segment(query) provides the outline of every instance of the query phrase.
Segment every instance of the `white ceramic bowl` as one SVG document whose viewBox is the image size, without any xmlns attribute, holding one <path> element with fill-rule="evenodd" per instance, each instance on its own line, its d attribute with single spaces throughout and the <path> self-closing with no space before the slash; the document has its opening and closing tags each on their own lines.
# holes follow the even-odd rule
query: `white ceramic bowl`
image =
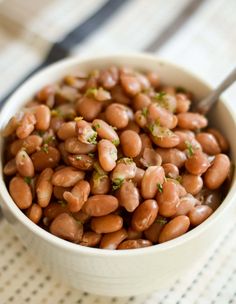
<svg viewBox="0 0 236 304">
<path fill-rule="evenodd" d="M 199 226 L 186 234 L 174 240 L 158 245 L 146 248 L 134 250 L 114 251 L 96 249 L 83 247 L 60 239 L 45 231 L 30 221 L 17 207 L 11 198 L 2 178 L 2 160 L 0 160 L 0 169 L 1 173 L 0 184 L 1 205 L 5 218 L 11 223 L 19 237 L 28 249 L 52 274 L 74 287 L 92 293 L 113 296 L 124 296 L 150 292 L 171 285 L 176 278 L 181 276 L 195 264 L 202 255 L 206 254 L 209 248 L 218 237 L 220 233 L 226 229 L 236 211 L 233 205 L 236 194 L 235 189 L 236 185 L 234 176 L 231 189 L 221 206 L 214 212 L 212 216 Z M 33 96 L 35 92 L 48 83 L 52 83 L 60 79 L 65 75 L 78 69 L 87 70 L 104 67 L 113 64 L 130 66 L 137 69 L 158 71 L 163 82 L 167 84 L 184 87 L 192 91 L 199 100 L 210 91 L 209 86 L 195 76 L 181 68 L 152 56 L 144 54 L 124 55 L 100 57 L 86 59 L 74 58 L 61 61 L 39 72 L 18 89 L 7 102 L 0 114 L 0 129 L 4 128 L 9 119 L 13 115 Z M 224 102 L 220 101 L 211 114 L 212 124 L 217 126 L 225 135 L 231 143 L 231 155 L 234 162 L 236 158 L 236 147 L 235 143 L 236 121 L 231 111 Z M 1 137 L 0 147 L 2 156 L 3 141 Z"/>
</svg>

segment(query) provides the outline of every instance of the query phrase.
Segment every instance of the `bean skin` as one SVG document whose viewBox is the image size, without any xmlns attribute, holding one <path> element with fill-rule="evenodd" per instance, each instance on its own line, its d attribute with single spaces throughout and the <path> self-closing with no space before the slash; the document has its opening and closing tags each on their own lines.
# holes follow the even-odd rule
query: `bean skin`
<svg viewBox="0 0 236 304">
<path fill-rule="evenodd" d="M 31 159 L 27 153 L 24 151 L 22 150 L 18 152 L 15 159 L 16 165 L 17 170 L 21 176 L 26 177 L 33 177 L 34 175 L 34 166 Z"/>
<path fill-rule="evenodd" d="M 84 178 L 85 174 L 83 171 L 79 171 L 72 167 L 65 167 L 61 169 L 60 169 L 53 174 L 52 179 L 52 183 L 54 186 L 69 187 L 74 186 L 76 183 Z"/>
<path fill-rule="evenodd" d="M 96 247 L 100 242 L 102 235 L 94 232 L 93 231 L 89 231 L 84 233 L 81 241 L 79 244 L 82 246 L 91 247 Z"/>
<path fill-rule="evenodd" d="M 51 129 L 56 133 L 57 133 L 64 122 L 64 119 L 62 117 L 54 116 L 56 117 L 51 117 L 50 125 L 50 129 Z"/>
<path fill-rule="evenodd" d="M 203 132 L 196 134 L 196 140 L 201 144 L 203 151 L 204 152 L 209 155 L 212 155 L 219 154 L 221 151 L 220 147 L 216 139 L 212 134 L 204 132 Z"/>
<path fill-rule="evenodd" d="M 40 136 L 36 135 L 31 135 L 24 139 L 19 139 L 13 142 L 10 146 L 10 150 L 11 154 L 15 156 L 18 152 L 20 150 L 23 148 L 29 155 L 36 151 L 42 144 L 43 140 Z"/>
<path fill-rule="evenodd" d="M 5 164 L 3 171 L 4 174 L 8 176 L 16 174 L 17 170 L 15 158 L 12 159 Z"/>
<path fill-rule="evenodd" d="M 104 88 L 106 89 L 110 89 L 116 86 L 116 83 L 117 85 L 119 75 L 117 67 L 113 66 L 105 70 L 101 71 L 100 75 L 99 80 Z"/>
<path fill-rule="evenodd" d="M 186 149 L 186 142 L 189 142 L 193 147 L 193 143 L 192 142 L 195 137 L 194 133 L 192 131 L 184 130 L 176 130 L 175 133 L 179 138 L 179 144 L 175 147 L 178 149 L 182 151 Z"/>
<path fill-rule="evenodd" d="M 134 240 L 128 240 L 124 241 L 118 246 L 118 250 L 122 250 L 133 249 L 143 248 L 147 247 L 152 246 L 152 242 L 151 242 L 148 240 L 141 239 L 138 239 Z"/>
<path fill-rule="evenodd" d="M 49 128 L 50 125 L 51 115 L 49 107 L 45 105 L 40 105 L 36 107 L 35 112 L 36 123 L 35 126 L 36 130 L 40 130 L 45 131 Z"/>
<path fill-rule="evenodd" d="M 119 230 L 111 233 L 106 233 L 108 234 L 103 235 L 100 243 L 100 248 L 103 249 L 113 250 L 117 249 L 117 248 L 121 242 L 127 238 L 127 233 L 125 229 L 123 228 Z"/>
<path fill-rule="evenodd" d="M 172 132 L 168 129 L 166 129 L 162 128 L 161 134 L 156 136 L 152 135 L 151 136 L 152 141 L 158 146 L 162 148 L 173 148 L 177 146 L 179 144 L 180 140 L 178 136 L 173 132 Z M 163 131 L 163 136 L 162 134 Z"/>
<path fill-rule="evenodd" d="M 133 229 L 131 228 L 133 227 L 129 227 L 127 231 L 128 237 L 127 235 L 127 239 L 132 240 L 137 239 L 141 239 L 142 237 L 142 233 L 143 235 L 142 231 L 137 231 Z"/>
<path fill-rule="evenodd" d="M 26 214 L 29 219 L 36 224 L 38 224 L 42 216 L 42 208 L 37 204 L 32 204 L 30 208 L 27 210 Z"/>
<path fill-rule="evenodd" d="M 121 84 L 124 90 L 127 94 L 131 96 L 135 96 L 137 94 L 141 91 L 141 87 L 140 83 L 136 77 L 132 75 L 123 74 L 120 78 Z"/>
<path fill-rule="evenodd" d="M 229 149 L 229 144 L 227 140 L 218 130 L 212 128 L 208 128 L 210 129 L 207 129 L 207 132 L 213 135 L 217 141 L 219 145 L 222 152 L 227 152 Z"/>
<path fill-rule="evenodd" d="M 171 163 L 165 163 L 167 164 L 163 164 L 162 166 L 165 172 L 165 176 L 169 178 L 176 179 L 177 179 L 179 175 L 179 171 L 178 167 Z"/>
<path fill-rule="evenodd" d="M 95 218 L 92 218 L 91 223 L 91 229 L 97 233 L 111 233 L 117 231 L 121 229 L 123 225 L 123 218 L 118 215 L 112 214 L 108 214 L 110 215 L 107 215 Z"/>
<path fill-rule="evenodd" d="M 139 110 L 135 112 L 134 119 L 136 123 L 140 128 L 144 128 L 147 124 L 147 118 L 143 114 L 141 110 Z"/>
<path fill-rule="evenodd" d="M 156 194 L 158 189 L 157 186 L 157 184 L 161 184 L 164 182 L 165 174 L 163 168 L 160 166 L 151 166 L 146 170 L 141 183 L 141 193 L 143 198 L 146 199 L 150 199 L 154 197 L 155 197 Z"/>
<path fill-rule="evenodd" d="M 90 193 L 90 185 L 87 181 L 83 180 L 79 180 L 72 189 L 71 191 L 66 191 L 63 193 L 63 197 L 68 204 L 69 210 L 72 212 L 76 212 L 80 211 L 84 204 L 87 200 Z"/>
<path fill-rule="evenodd" d="M 64 199 L 63 195 L 65 191 L 71 191 L 72 188 L 70 187 L 64 187 L 58 186 L 54 186 L 53 189 L 53 194 L 55 197 L 56 198 L 61 201 L 65 200 Z"/>
<path fill-rule="evenodd" d="M 160 234 L 159 239 L 159 243 L 162 243 L 173 239 L 182 235 L 188 231 L 190 225 L 190 221 L 188 217 L 184 215 L 179 215 L 181 216 L 178 216 L 173 219 L 164 226 Z"/>
<path fill-rule="evenodd" d="M 79 243 L 82 239 L 83 231 L 83 225 L 78 223 L 73 217 L 66 213 L 61 213 L 63 214 L 58 215 L 53 221 L 50 226 L 50 232 L 55 235 L 61 238 L 75 243 Z"/>
<path fill-rule="evenodd" d="M 43 209 L 43 213 L 44 215 L 48 220 L 50 222 L 54 219 L 59 215 L 63 213 L 69 213 L 69 210 L 67 204 L 53 203 L 55 202 L 51 203 L 48 206 Z"/>
<path fill-rule="evenodd" d="M 144 234 L 147 240 L 148 240 L 154 244 L 158 243 L 158 240 L 161 232 L 166 222 L 165 220 L 161 220 L 163 221 L 156 219 L 154 222 L 148 229 L 144 231 Z"/>
<path fill-rule="evenodd" d="M 140 168 L 136 168 L 136 172 L 135 175 L 132 180 L 134 183 L 135 185 L 136 183 L 137 187 L 140 187 L 141 185 L 142 180 L 145 172 L 146 171 Z"/>
<path fill-rule="evenodd" d="M 60 160 L 60 155 L 59 151 L 55 148 L 50 146 L 46 147 L 45 148 L 45 149 L 38 151 L 32 154 L 31 157 L 34 167 L 36 171 L 41 171 L 47 168 L 55 168 L 58 164 Z"/>
<path fill-rule="evenodd" d="M 5 127 L 3 131 L 1 133 L 3 137 L 7 137 L 13 134 L 16 130 L 19 125 L 19 121 L 18 120 L 14 115 L 8 122 Z"/>
<path fill-rule="evenodd" d="M 70 153 L 75 154 L 83 154 L 92 153 L 96 151 L 96 145 L 94 144 L 87 144 L 80 142 L 76 137 L 72 137 L 65 140 L 65 150 Z"/>
<path fill-rule="evenodd" d="M 150 83 L 154 88 L 158 88 L 160 85 L 160 76 L 155 72 L 150 71 L 150 72 L 147 73 L 147 77 Z"/>
<path fill-rule="evenodd" d="M 36 119 L 34 115 L 35 114 L 29 113 L 25 113 L 19 125 L 16 130 L 16 134 L 18 138 L 23 139 L 29 136 L 33 131 L 36 123 Z"/>
<path fill-rule="evenodd" d="M 211 191 L 209 190 L 207 194 L 204 196 L 204 200 L 202 204 L 208 206 L 214 211 L 220 206 L 222 199 L 222 193 L 218 190 Z"/>
<path fill-rule="evenodd" d="M 179 204 L 179 196 L 178 189 L 177 185 L 173 182 L 168 180 L 162 184 L 161 192 L 158 192 L 157 195 L 156 199 L 158 203 L 159 209 L 159 214 L 162 216 L 166 217 L 170 217 L 172 216 L 176 213 L 178 204 Z"/>
<path fill-rule="evenodd" d="M 62 124 L 57 132 L 57 136 L 62 140 L 66 140 L 68 138 L 75 137 L 76 135 L 76 122 L 74 121 L 70 121 Z"/>
<path fill-rule="evenodd" d="M 184 113 L 188 111 L 189 111 L 190 106 L 191 102 L 190 101 L 185 94 L 182 94 L 178 93 L 177 95 L 176 93 L 176 98 L 177 104 L 176 109 L 176 113 Z"/>
<path fill-rule="evenodd" d="M 98 146 L 98 154 L 99 162 L 102 168 L 106 171 L 111 171 L 115 168 L 116 164 L 117 156 L 117 150 L 114 144 L 112 144 L 109 140 L 103 139 L 99 141 Z"/>
<path fill-rule="evenodd" d="M 212 190 L 214 190 L 218 188 L 222 185 L 230 171 L 230 161 L 227 155 L 223 154 L 218 154 L 213 161 L 212 165 L 207 171 L 204 176 L 204 183 L 206 187 Z"/>
<path fill-rule="evenodd" d="M 137 207 L 133 214 L 131 224 L 133 229 L 137 231 L 143 231 L 147 229 L 152 225 L 156 218 L 158 213 L 158 206 L 156 201 L 154 200 L 147 200 L 145 201 Z"/>
<path fill-rule="evenodd" d="M 132 212 L 138 207 L 139 203 L 139 192 L 138 190 L 133 183 L 129 181 L 124 181 L 126 182 L 123 182 L 119 190 L 118 189 L 117 197 L 119 201 L 119 204 L 123 207 L 129 212 Z"/>
<path fill-rule="evenodd" d="M 119 103 L 125 105 L 129 105 L 130 103 L 130 99 L 125 93 L 123 89 L 120 85 L 116 85 L 116 86 L 112 88 L 111 92 L 112 98 L 116 103 Z"/>
<path fill-rule="evenodd" d="M 118 145 L 119 143 L 119 139 L 118 135 L 114 129 L 113 128 L 113 127 L 108 124 L 104 121 L 100 119 L 95 119 L 92 124 L 92 125 L 95 129 L 98 135 L 101 139 L 105 139 L 110 140 L 113 144 Z"/>
<path fill-rule="evenodd" d="M 97 132 L 93 130 L 93 129 L 89 123 L 83 120 L 80 120 L 76 122 L 76 131 L 79 141 L 85 144 L 91 144 L 96 143 Z"/>
<path fill-rule="evenodd" d="M 185 153 L 175 148 L 168 149 L 158 148 L 157 147 L 156 151 L 161 157 L 162 158 L 162 162 L 163 164 L 167 163 L 171 163 L 180 168 L 183 166 L 186 160 L 186 156 Z"/>
<path fill-rule="evenodd" d="M 32 203 L 32 195 L 30 187 L 24 180 L 22 177 L 13 177 L 10 182 L 9 185 L 9 191 L 12 198 L 16 204 L 20 209 L 26 209 L 30 207 Z"/>
<path fill-rule="evenodd" d="M 143 93 L 138 93 L 140 94 L 137 94 L 134 98 L 132 102 L 132 105 L 134 109 L 134 111 L 143 110 L 143 109 L 148 107 L 150 105 L 151 101 L 150 97 Z"/>
<path fill-rule="evenodd" d="M 107 107 L 105 111 L 105 114 L 106 120 L 109 124 L 118 129 L 120 129 L 125 128 L 128 124 L 129 120 L 129 116 L 127 110 L 128 108 L 125 106 L 117 103 L 113 103 Z"/>
<path fill-rule="evenodd" d="M 142 142 L 139 135 L 135 132 L 131 130 L 126 130 L 121 133 L 120 138 L 122 148 L 124 155 L 128 157 L 132 157 L 132 158 L 137 156 L 140 154 L 142 146 Z"/>
<path fill-rule="evenodd" d="M 107 215 L 111 213 L 117 209 L 118 207 L 118 199 L 111 195 L 93 195 L 95 196 L 90 196 L 83 206 L 83 211 L 88 214 L 88 215 L 97 217 Z"/>
<path fill-rule="evenodd" d="M 187 112 L 185 113 L 181 113 L 177 115 L 178 119 L 178 126 L 181 128 L 185 129 L 194 130 L 204 128 L 207 126 L 208 122 L 206 118 L 202 115 L 198 113 L 195 113 Z"/>
<path fill-rule="evenodd" d="M 197 206 L 188 213 L 188 216 L 190 220 L 191 225 L 193 226 L 197 226 L 207 219 L 213 212 L 213 211 L 209 206 L 205 205 L 199 205 L 201 206 Z"/>
<path fill-rule="evenodd" d="M 108 175 L 104 174 L 99 174 L 99 172 L 93 171 L 93 173 L 91 179 L 90 178 L 91 193 L 95 195 L 96 194 L 106 194 L 109 192 L 110 188 L 110 179 Z"/>
<path fill-rule="evenodd" d="M 93 121 L 98 115 L 101 112 L 102 108 L 102 103 L 92 98 L 90 98 L 85 96 L 78 100 L 78 101 L 76 105 L 76 112 L 86 120 L 89 121 Z"/>
<path fill-rule="evenodd" d="M 129 120 L 128 125 L 123 129 L 126 130 L 131 130 L 138 134 L 140 133 L 140 128 L 139 126 L 135 121 Z"/>
<path fill-rule="evenodd" d="M 78 155 L 69 155 L 68 157 L 68 161 L 70 165 L 80 170 L 87 171 L 91 170 L 93 169 L 94 159 L 92 157 L 85 154 L 84 155 L 80 154 Z"/>
<path fill-rule="evenodd" d="M 182 176 L 182 180 L 181 182 L 184 187 L 188 193 L 192 194 L 193 195 L 197 195 L 195 194 L 199 193 L 203 186 L 203 181 L 201 177 L 201 176 L 189 174 L 185 174 Z"/>
<path fill-rule="evenodd" d="M 177 207 L 177 211 L 176 212 L 173 216 L 186 215 L 198 204 L 200 204 L 200 202 L 194 197 L 190 194 L 188 194 L 180 198 L 180 201 Z"/>
<path fill-rule="evenodd" d="M 206 154 L 203 153 L 199 150 L 197 150 L 186 160 L 185 165 L 185 166 L 189 173 L 193 174 L 194 175 L 201 175 L 206 172 L 210 165 L 209 161 Z"/>
<path fill-rule="evenodd" d="M 148 112 L 147 117 L 149 121 L 154 121 L 152 122 L 158 121 L 162 127 L 169 128 L 167 129 L 172 129 L 176 127 L 177 121 L 176 117 L 174 115 L 164 108 L 155 103 L 151 103 L 148 107 Z"/>
<path fill-rule="evenodd" d="M 53 190 L 53 185 L 52 187 L 51 179 L 53 175 L 53 170 L 50 168 L 45 168 L 41 173 L 37 181 L 36 190 L 38 204 L 42 207 L 45 208 L 49 203 L 50 202 Z"/>
</svg>

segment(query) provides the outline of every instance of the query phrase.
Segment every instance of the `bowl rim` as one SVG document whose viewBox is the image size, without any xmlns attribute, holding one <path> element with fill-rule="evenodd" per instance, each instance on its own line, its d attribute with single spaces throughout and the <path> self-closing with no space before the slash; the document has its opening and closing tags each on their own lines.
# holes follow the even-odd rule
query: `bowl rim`
<svg viewBox="0 0 236 304">
<path fill-rule="evenodd" d="M 236 172 L 234 172 L 231 188 L 226 197 L 214 213 L 205 221 L 201 224 L 185 234 L 167 242 L 147 247 L 134 250 L 112 250 L 88 247 L 82 246 L 62 239 L 50 233 L 32 222 L 15 204 L 8 191 L 3 178 L 3 174 L 1 174 L 0 181 L 0 195 L 2 199 L 16 219 L 32 233 L 37 235 L 41 239 L 52 245 L 71 252 L 81 254 L 100 257 L 106 256 L 113 257 L 135 256 L 151 254 L 161 252 L 183 245 L 192 240 L 201 234 L 221 216 L 231 205 L 232 201 L 236 194 L 234 190 L 236 182 Z M 197 76 L 196 74 L 181 66 L 168 60 L 143 52 L 130 52 L 128 53 L 124 53 L 111 55 L 91 56 L 75 56 L 64 59 L 57 62 L 44 68 L 32 76 L 26 81 L 14 92 L 3 106 L 0 112 L 0 121 L 6 107 L 11 103 L 15 102 L 23 89 L 35 82 L 46 73 L 63 67 L 67 68 L 72 65 L 78 65 L 97 60 L 105 60 L 134 59 L 150 61 L 157 64 L 164 64 L 175 69 L 180 70 L 185 74 L 190 76 L 209 89 L 212 89 L 211 85 L 206 81 Z M 220 102 L 223 103 L 236 126 L 236 116 L 229 105 L 220 97 Z M 2 171 L 2 164 L 0 164 L 0 171 Z M 2 152 L 2 147 L 0 147 L 0 151 Z"/>
</svg>

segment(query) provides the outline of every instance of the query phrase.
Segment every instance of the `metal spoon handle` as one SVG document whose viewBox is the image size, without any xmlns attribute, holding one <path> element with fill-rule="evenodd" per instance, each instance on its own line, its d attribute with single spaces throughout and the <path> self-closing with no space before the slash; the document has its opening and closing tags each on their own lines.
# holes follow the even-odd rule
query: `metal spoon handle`
<svg viewBox="0 0 236 304">
<path fill-rule="evenodd" d="M 219 86 L 215 89 L 205 98 L 198 103 L 197 102 L 196 109 L 197 111 L 203 114 L 206 114 L 212 106 L 218 99 L 222 92 L 226 90 L 235 80 L 236 82 L 236 66 L 227 77 L 221 82 Z"/>
</svg>

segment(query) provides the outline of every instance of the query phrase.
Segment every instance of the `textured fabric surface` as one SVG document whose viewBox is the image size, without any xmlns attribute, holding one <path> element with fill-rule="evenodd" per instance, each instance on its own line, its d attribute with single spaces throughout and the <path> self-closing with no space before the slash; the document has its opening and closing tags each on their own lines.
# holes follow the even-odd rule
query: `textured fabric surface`
<svg viewBox="0 0 236 304">
<path fill-rule="evenodd" d="M 193 0 L 165 0 L 132 0 L 126 1 L 112 0 L 108 1 L 102 0 L 79 1 L 75 0 L 35 0 L 6 0 L 0 2 L 0 67 L 2 72 L 0 76 L 0 100 L 4 99 L 20 82 L 36 69 L 67 55 L 87 56 L 97 54 L 106 54 L 148 50 L 153 52 L 157 55 L 186 67 L 213 85 L 217 85 L 236 63 L 236 21 L 235 16 L 236 0 L 207 0 L 203 1 Z M 87 294 L 63 285 L 39 266 L 21 244 L 8 223 L 4 220 L 0 220 L 0 303 L 70 303 L 108 303 L 181 304 L 194 303 L 231 304 L 236 302 L 236 220 L 230 224 L 229 230 L 223 231 L 216 242 L 187 276 L 179 280 L 168 289 L 153 294 L 127 298 L 105 298 Z M 236 85 L 233 85 L 224 95 L 227 102 L 235 112 Z"/>
</svg>

